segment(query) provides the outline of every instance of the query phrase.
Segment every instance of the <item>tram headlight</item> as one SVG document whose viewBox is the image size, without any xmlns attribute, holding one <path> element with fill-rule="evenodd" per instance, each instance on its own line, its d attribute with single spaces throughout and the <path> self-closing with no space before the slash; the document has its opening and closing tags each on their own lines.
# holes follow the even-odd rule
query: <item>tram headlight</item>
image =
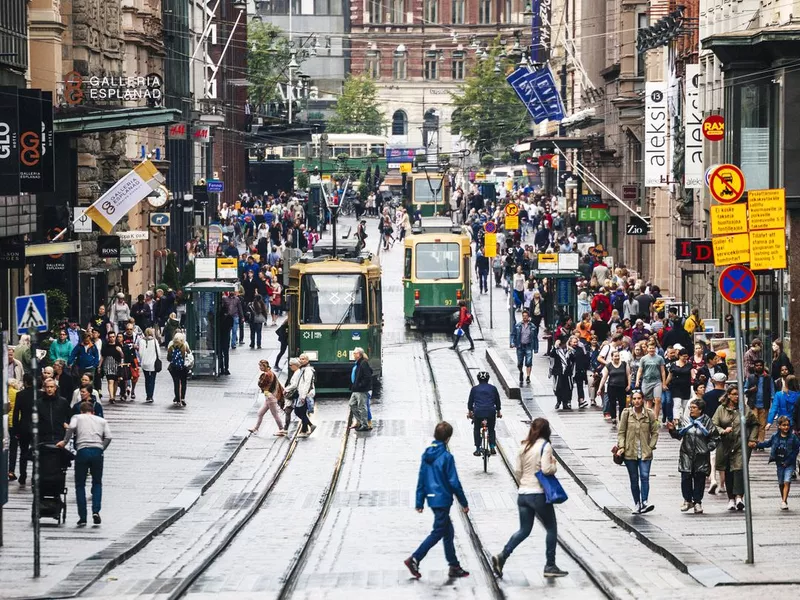
<svg viewBox="0 0 800 600">
<path fill-rule="evenodd" d="M 457 300 L 461 300 L 462 296 L 462 290 L 458 289 L 460 290 L 457 290 L 456 295 Z"/>
<path fill-rule="evenodd" d="M 314 361 L 318 361 L 319 357 L 319 355 L 318 351 L 312 351 L 308 350 L 304 352 L 307 356 L 310 362 Z"/>
</svg>

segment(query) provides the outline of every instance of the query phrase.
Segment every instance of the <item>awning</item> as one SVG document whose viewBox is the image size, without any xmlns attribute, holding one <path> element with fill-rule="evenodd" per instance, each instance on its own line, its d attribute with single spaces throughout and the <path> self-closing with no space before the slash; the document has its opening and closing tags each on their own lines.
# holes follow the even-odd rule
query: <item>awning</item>
<svg viewBox="0 0 800 600">
<path fill-rule="evenodd" d="M 61 134 L 74 134 L 78 135 L 111 131 L 123 129 L 137 129 L 141 128 L 163 126 L 180 121 L 183 117 L 178 109 L 138 107 L 140 108 L 101 110 L 94 110 L 81 114 L 76 111 L 68 110 L 54 117 L 54 132 Z"/>
</svg>

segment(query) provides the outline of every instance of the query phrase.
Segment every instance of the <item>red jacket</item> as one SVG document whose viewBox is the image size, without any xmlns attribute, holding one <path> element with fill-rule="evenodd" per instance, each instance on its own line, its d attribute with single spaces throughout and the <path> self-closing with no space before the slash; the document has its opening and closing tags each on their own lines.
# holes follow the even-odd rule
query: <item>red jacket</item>
<svg viewBox="0 0 800 600">
<path fill-rule="evenodd" d="M 592 299 L 591 306 L 593 311 L 599 312 L 602 319 L 607 321 L 611 318 L 612 308 L 609 298 L 604 294 L 595 294 Z"/>
<path fill-rule="evenodd" d="M 466 306 L 462 306 L 460 309 L 460 313 L 458 322 L 456 327 L 462 329 L 470 326 L 467 322 L 469 316 L 469 312 Z"/>
</svg>

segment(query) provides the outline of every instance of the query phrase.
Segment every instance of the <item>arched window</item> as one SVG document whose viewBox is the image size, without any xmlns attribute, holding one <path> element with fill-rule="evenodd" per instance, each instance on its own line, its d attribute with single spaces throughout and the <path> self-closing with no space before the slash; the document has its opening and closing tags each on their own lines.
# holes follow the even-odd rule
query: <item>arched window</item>
<svg viewBox="0 0 800 600">
<path fill-rule="evenodd" d="M 408 119 L 406 113 L 402 110 L 398 110 L 393 114 L 392 121 L 392 135 L 402 136 L 403 135 L 407 135 L 408 131 Z"/>
<path fill-rule="evenodd" d="M 404 44 L 400 44 L 393 53 L 393 79 L 398 80 L 402 80 L 406 79 L 407 73 L 407 53 Z"/>
</svg>

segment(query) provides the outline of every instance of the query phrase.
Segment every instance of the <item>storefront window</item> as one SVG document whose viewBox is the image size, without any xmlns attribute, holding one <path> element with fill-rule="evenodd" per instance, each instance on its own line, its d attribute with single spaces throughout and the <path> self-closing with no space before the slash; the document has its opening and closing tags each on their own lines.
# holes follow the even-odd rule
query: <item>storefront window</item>
<svg viewBox="0 0 800 600">
<path fill-rule="evenodd" d="M 740 120 L 739 127 L 740 167 L 744 174 L 748 189 L 770 189 L 770 123 L 771 103 L 770 84 L 764 83 L 743 84 L 739 89 L 739 110 Z"/>
</svg>

